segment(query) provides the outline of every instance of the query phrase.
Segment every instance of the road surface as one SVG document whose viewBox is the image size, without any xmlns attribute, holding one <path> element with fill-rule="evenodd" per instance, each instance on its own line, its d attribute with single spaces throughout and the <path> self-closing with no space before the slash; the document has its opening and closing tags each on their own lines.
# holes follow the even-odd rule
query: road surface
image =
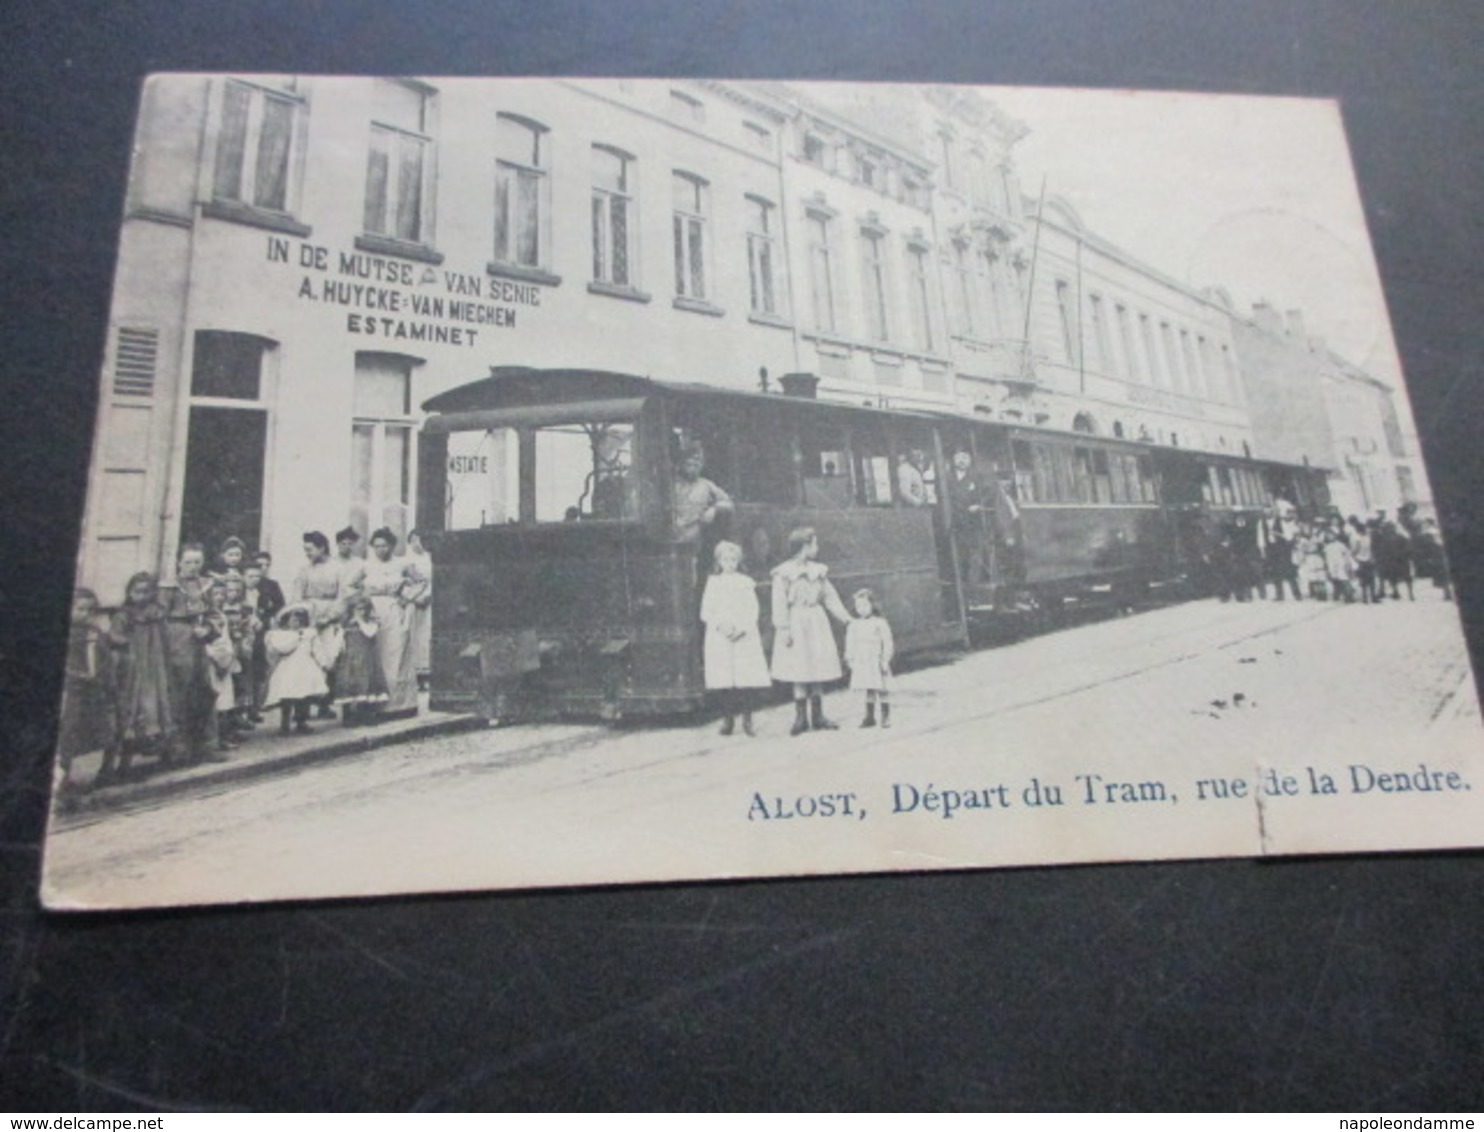
<svg viewBox="0 0 1484 1132">
<path fill-rule="evenodd" d="M 896 678 L 891 729 L 862 730 L 858 698 L 839 690 L 825 700 L 840 729 L 791 738 L 787 704 L 760 713 L 758 738 L 720 736 L 713 721 L 617 729 L 591 724 L 547 724 L 443 736 L 81 819 L 53 830 L 47 847 L 44 888 L 53 906 L 113 907 L 692 878 L 1456 845 L 1484 840 L 1484 754 L 1475 695 L 1454 606 L 1424 592 L 1418 601 L 1346 606 L 1312 602 L 1192 603 L 1080 627 L 906 671 Z"/>
</svg>

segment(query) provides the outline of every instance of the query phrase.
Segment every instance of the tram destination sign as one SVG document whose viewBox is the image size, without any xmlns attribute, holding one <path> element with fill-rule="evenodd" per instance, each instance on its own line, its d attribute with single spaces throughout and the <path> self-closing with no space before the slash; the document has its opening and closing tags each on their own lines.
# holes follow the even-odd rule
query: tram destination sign
<svg viewBox="0 0 1484 1132">
<path fill-rule="evenodd" d="M 1484 827 L 1484 734 L 1468 651 L 1337 105 L 1313 100 L 887 84 L 191 74 L 154 76 L 143 92 L 106 349 L 61 713 L 42 897 L 61 911 L 703 879 L 1478 847 Z"/>
</svg>

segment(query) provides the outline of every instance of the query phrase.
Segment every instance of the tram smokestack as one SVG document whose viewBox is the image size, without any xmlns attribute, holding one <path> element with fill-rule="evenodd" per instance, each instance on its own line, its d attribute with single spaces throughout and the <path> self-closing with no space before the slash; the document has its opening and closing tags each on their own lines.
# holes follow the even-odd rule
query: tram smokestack
<svg viewBox="0 0 1484 1132">
<path fill-rule="evenodd" d="M 817 399 L 817 391 L 819 379 L 816 375 L 805 372 L 797 372 L 780 375 L 779 382 L 785 396 L 809 399 Z"/>
</svg>

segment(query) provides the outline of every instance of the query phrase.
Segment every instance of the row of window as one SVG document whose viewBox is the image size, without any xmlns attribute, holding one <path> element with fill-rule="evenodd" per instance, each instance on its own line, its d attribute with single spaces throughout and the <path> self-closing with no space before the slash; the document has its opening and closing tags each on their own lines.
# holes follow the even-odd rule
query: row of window
<svg viewBox="0 0 1484 1132">
<path fill-rule="evenodd" d="M 1156 504 L 1159 500 L 1158 484 L 1152 459 L 1148 456 L 1090 447 L 1063 445 L 1016 440 L 1012 446 L 1018 498 L 1024 503 Z"/>
<path fill-rule="evenodd" d="M 1216 342 L 1205 335 L 1131 309 L 1125 302 L 1113 300 L 1111 317 L 1104 296 L 1093 291 L 1086 296 L 1086 317 L 1093 333 L 1090 340 L 1085 336 L 1073 285 L 1063 278 L 1054 281 L 1062 350 L 1068 365 L 1092 365 L 1106 374 L 1188 396 L 1235 402 L 1238 398 L 1235 365 L 1229 344 Z"/>
<path fill-rule="evenodd" d="M 1207 505 L 1256 508 L 1268 506 L 1270 499 L 1259 473 L 1252 469 L 1212 465 L 1207 467 L 1207 473 L 1201 484 L 1202 499 Z"/>
</svg>

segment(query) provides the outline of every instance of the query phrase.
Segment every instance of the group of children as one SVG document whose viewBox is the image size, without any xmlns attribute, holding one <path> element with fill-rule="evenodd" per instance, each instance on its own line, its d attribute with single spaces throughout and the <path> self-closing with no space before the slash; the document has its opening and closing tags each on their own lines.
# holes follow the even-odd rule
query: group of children
<svg viewBox="0 0 1484 1132">
<path fill-rule="evenodd" d="M 889 689 L 894 648 L 891 629 L 872 590 L 860 589 L 852 597 L 854 615 L 847 611 L 818 557 L 819 541 L 812 527 L 792 530 L 788 539 L 789 557 L 772 570 L 772 622 L 775 630 L 771 666 L 765 661 L 754 580 L 740 570 L 744 553 L 737 544 L 723 540 L 714 547 L 715 572 L 707 579 L 699 615 L 705 626 L 704 663 L 706 684 L 723 709 L 722 735 L 733 734 L 740 714 L 743 733 L 754 736 L 753 711 L 761 689 L 770 688 L 775 680 L 792 686 L 795 717 L 789 733 L 794 737 L 808 730 L 838 729 L 823 713 L 823 686 L 843 677 L 842 659 L 829 619 L 845 624 L 843 668 L 849 670 L 852 689 L 863 693 L 865 711 L 860 727 L 878 727 L 890 727 Z"/>
<path fill-rule="evenodd" d="M 108 785 L 130 776 L 136 756 L 152 757 L 160 767 L 221 760 L 276 707 L 282 732 L 307 731 L 311 707 L 331 717 L 330 703 L 340 704 L 347 725 L 369 721 L 390 697 L 376 638 L 381 628 L 372 597 L 353 584 L 338 585 L 335 602 L 317 603 L 296 592 L 291 603 L 268 573 L 272 557 L 262 551 L 249 560 L 244 542 L 227 538 L 212 571 L 206 572 L 204 548 L 190 543 L 180 549 L 174 585 L 162 587 L 154 573 L 138 572 L 127 582 L 123 603 L 107 615 L 92 590 L 79 589 L 74 593 L 58 747 L 63 789 L 73 788 L 71 766 L 79 755 L 102 750 L 102 763 L 93 785 Z M 403 573 L 417 591 L 397 594 L 396 611 L 420 601 L 419 613 L 426 610 L 429 582 L 409 564 Z"/>
</svg>

